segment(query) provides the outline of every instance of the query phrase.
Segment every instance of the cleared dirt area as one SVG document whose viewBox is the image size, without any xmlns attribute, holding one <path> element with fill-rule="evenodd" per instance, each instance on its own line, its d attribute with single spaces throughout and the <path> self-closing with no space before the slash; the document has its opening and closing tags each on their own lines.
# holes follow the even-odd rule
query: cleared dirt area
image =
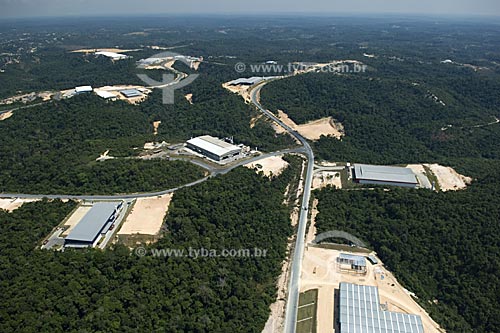
<svg viewBox="0 0 500 333">
<path fill-rule="evenodd" d="M 9 118 L 13 115 L 13 111 L 10 111 L 0 114 L 0 121 L 1 121 L 5 120 Z"/>
<path fill-rule="evenodd" d="M 425 164 L 424 166 L 429 168 L 433 174 L 437 177 L 438 182 L 442 191 L 453 191 L 465 189 L 468 185 L 472 183 L 472 178 L 461 175 L 454 170 L 454 169 L 450 167 L 446 167 L 436 164 Z"/>
<path fill-rule="evenodd" d="M 8 198 L 10 199 L 0 199 L 0 210 L 7 210 L 5 211 L 11 212 L 21 207 L 23 204 L 33 202 L 40 201 L 37 199 L 22 199 L 18 198 L 12 199 Z"/>
<path fill-rule="evenodd" d="M 145 101 L 147 97 L 152 91 L 144 86 L 130 85 L 116 85 L 114 86 L 105 86 L 93 89 L 95 93 L 101 92 L 113 94 L 116 99 L 122 100 L 135 105 L 139 104 Z M 134 89 L 142 93 L 142 96 L 130 98 L 124 96 L 119 92 L 125 90 L 129 90 Z"/>
<path fill-rule="evenodd" d="M 312 188 L 313 190 L 323 188 L 329 186 L 335 186 L 335 188 L 339 189 L 343 188 L 342 187 L 341 177 L 339 172 L 327 171 L 321 171 L 323 172 L 318 172 L 314 174 L 314 176 L 312 184 Z"/>
<path fill-rule="evenodd" d="M 126 219 L 118 233 L 118 235 L 133 235 L 137 234 L 144 235 L 156 235 L 159 233 L 169 206 L 173 196 L 172 194 L 162 196 L 153 198 L 141 198 L 136 201 L 130 213 Z"/>
<path fill-rule="evenodd" d="M 258 172 L 261 171 L 268 177 L 280 175 L 290 164 L 284 160 L 282 155 L 280 156 L 274 156 L 264 159 L 260 160 L 256 162 L 245 165 L 245 167 L 252 169 L 257 169 Z"/>
<path fill-rule="evenodd" d="M 193 95 L 194 94 L 188 94 L 186 95 L 185 96 L 186 100 L 192 105 L 193 105 L 193 99 L 192 101 Z"/>
<path fill-rule="evenodd" d="M 367 275 L 351 275 L 346 273 L 342 273 L 337 270 L 336 260 L 340 253 L 347 253 L 342 251 L 307 246 L 303 260 L 300 291 L 303 292 L 312 289 L 318 289 L 318 311 L 317 316 L 318 328 L 317 332 L 333 332 L 334 312 L 334 290 L 339 288 L 340 282 L 346 282 L 364 285 L 377 286 L 379 289 L 380 300 L 382 304 L 387 302 L 389 311 L 391 311 L 414 314 L 421 316 L 425 332 L 430 333 L 444 332 L 416 302 L 410 295 L 410 293 L 401 286 L 390 272 L 386 270 L 382 263 L 373 265 L 367 260 L 368 270 Z"/>
<path fill-rule="evenodd" d="M 319 140 L 321 136 L 328 136 L 340 139 L 345 135 L 343 125 L 340 123 L 335 121 L 332 117 L 328 117 L 309 122 L 306 124 L 301 125 L 297 125 L 286 113 L 281 110 L 278 110 L 278 117 L 287 125 L 293 129 L 297 131 L 303 136 L 308 139 L 314 141 Z M 275 126 L 276 133 L 280 134 L 285 132 L 285 130 L 279 126 Z"/>
<path fill-rule="evenodd" d="M 64 227 L 67 228 L 62 234 L 62 236 L 67 236 L 71 231 L 80 221 L 90 210 L 93 207 L 90 205 L 80 205 L 74 212 L 67 220 L 64 224 Z"/>
<path fill-rule="evenodd" d="M 240 95 L 244 100 L 245 102 L 250 103 L 251 103 L 251 97 L 249 92 L 251 88 L 252 87 L 246 86 L 234 86 L 227 84 L 229 83 L 226 83 L 222 84 L 222 87 L 228 90 L 233 93 Z"/>
<path fill-rule="evenodd" d="M 154 122 L 153 123 L 153 127 L 155 137 L 157 134 L 158 136 L 158 131 L 160 124 L 161 126 L 161 121 L 156 121 Z"/>
</svg>

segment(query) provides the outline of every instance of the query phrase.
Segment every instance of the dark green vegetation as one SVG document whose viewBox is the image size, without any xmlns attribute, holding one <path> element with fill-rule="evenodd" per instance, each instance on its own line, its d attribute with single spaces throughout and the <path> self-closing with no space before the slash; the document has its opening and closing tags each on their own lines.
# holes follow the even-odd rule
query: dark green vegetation
<svg viewBox="0 0 500 333">
<path fill-rule="evenodd" d="M 447 193 L 436 193 L 424 190 L 391 189 L 390 193 L 382 190 L 370 191 L 339 191 L 328 189 L 314 193 L 319 200 L 317 222 L 318 232 L 341 230 L 349 232 L 370 244 L 403 284 L 418 295 L 420 304 L 430 312 L 431 316 L 449 332 L 498 332 L 500 325 L 499 295 L 498 290 L 500 283 L 500 235 L 497 230 L 500 219 L 500 162 L 485 162 L 481 167 L 471 163 L 466 170 L 480 179 L 466 191 Z"/>
<path fill-rule="evenodd" d="M 427 161 L 444 161 L 455 158 L 474 157 L 500 159 L 500 124 L 481 127 L 472 127 L 495 122 L 495 117 L 499 117 L 500 94 L 490 93 L 500 90 L 500 74 L 488 76 L 468 69 L 454 68 L 450 65 L 438 64 L 434 65 L 421 65 L 420 76 L 390 75 L 380 70 L 346 76 L 330 74 L 309 74 L 272 82 L 262 92 L 263 104 L 274 110 L 283 108 L 297 124 L 328 116 L 332 116 L 344 124 L 346 136 L 342 141 L 324 137 L 314 145 L 319 158 L 330 160 L 396 164 Z M 442 105 L 431 98 L 431 92 L 440 98 L 446 105 Z M 393 65 L 393 72 L 399 66 Z M 442 130 L 449 125 L 453 127 Z"/>
<path fill-rule="evenodd" d="M 166 222 L 167 232 L 159 242 L 148 249 L 176 249 L 188 251 L 192 249 L 267 249 L 267 257 L 213 258 L 155 258 L 149 255 L 141 259 L 122 246 L 103 252 L 98 250 L 57 252 L 33 250 L 37 243 L 74 207 L 74 203 L 46 202 L 28 204 L 10 214 L 0 211 L 0 292 L 3 297 L 0 303 L 0 331 L 5 332 L 209 332 L 261 332 L 269 313 L 269 306 L 275 299 L 275 280 L 281 271 L 281 263 L 285 256 L 287 239 L 292 233 L 289 217 L 290 209 L 283 204 L 283 194 L 289 182 L 297 182 L 300 168 L 300 160 L 295 158 L 288 160 L 293 164 L 281 176 L 271 181 L 244 167 L 195 187 L 178 191 L 174 197 Z"/>
<path fill-rule="evenodd" d="M 103 152 L 110 149 L 112 155 L 125 157 L 132 153 L 132 147 L 141 147 L 147 139 L 152 140 L 152 127 L 148 120 L 147 115 L 127 105 L 119 103 L 106 103 L 96 97 L 81 96 L 73 99 L 44 105 L 30 109 L 21 110 L 7 121 L 0 122 L 0 182 L 0 192 L 35 193 L 47 194 L 54 193 L 75 194 L 98 193 L 102 194 L 144 192 L 166 189 L 194 181 L 203 177 L 205 171 L 187 162 L 175 161 L 146 161 L 123 158 L 96 163 L 95 159 Z"/>
<path fill-rule="evenodd" d="M 316 333 L 317 321 L 316 317 L 317 315 L 318 289 L 313 289 L 300 294 L 299 301 L 299 309 L 297 315 L 297 324 L 296 329 L 297 333 Z"/>
</svg>

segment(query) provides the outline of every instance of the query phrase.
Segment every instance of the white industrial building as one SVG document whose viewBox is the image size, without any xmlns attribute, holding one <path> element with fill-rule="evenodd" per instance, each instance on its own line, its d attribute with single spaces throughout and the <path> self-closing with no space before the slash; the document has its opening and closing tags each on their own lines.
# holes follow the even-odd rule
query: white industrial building
<svg viewBox="0 0 500 333">
<path fill-rule="evenodd" d="M 418 315 L 387 311 L 382 308 L 379 297 L 378 288 L 374 286 L 365 286 L 341 282 L 340 285 L 339 310 L 339 317 L 340 333 L 424 333 L 422 318 Z"/>
<path fill-rule="evenodd" d="M 232 144 L 226 142 L 217 138 L 208 135 L 204 136 L 197 137 L 187 141 L 187 148 L 199 153 L 213 160 L 220 162 L 237 156 L 242 153 L 242 148 Z"/>
<path fill-rule="evenodd" d="M 101 55 L 112 59 L 113 60 L 121 60 L 129 58 L 130 57 L 126 55 L 113 52 L 103 51 L 99 51 L 94 54 L 96 55 Z"/>
<path fill-rule="evenodd" d="M 416 176 L 410 168 L 386 166 L 369 165 L 361 164 L 354 164 L 353 169 L 353 177 L 356 182 L 362 184 L 387 185 L 416 188 L 419 184 Z"/>
<path fill-rule="evenodd" d="M 75 87 L 75 93 L 78 94 L 85 93 L 89 93 L 93 91 L 93 90 L 92 86 L 77 86 L 79 87 Z"/>
</svg>

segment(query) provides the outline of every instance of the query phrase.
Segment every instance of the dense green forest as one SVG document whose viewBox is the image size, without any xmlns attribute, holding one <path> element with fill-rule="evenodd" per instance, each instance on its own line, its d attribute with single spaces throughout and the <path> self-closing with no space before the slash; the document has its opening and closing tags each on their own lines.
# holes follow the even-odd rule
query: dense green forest
<svg viewBox="0 0 500 333">
<path fill-rule="evenodd" d="M 202 169 L 187 162 L 158 160 L 148 161 L 123 158 L 134 154 L 133 147 L 142 147 L 146 141 L 153 139 L 152 126 L 147 115 L 124 103 L 107 103 L 95 97 L 79 96 L 73 99 L 51 103 L 20 111 L 6 121 L 0 122 L 0 157 L 0 192 L 34 193 L 47 194 L 80 194 L 97 193 L 101 194 L 143 192 L 167 189 L 191 182 L 203 177 L 204 173 Z M 109 148 L 111 156 L 122 158 L 96 163 L 96 158 Z"/>
<path fill-rule="evenodd" d="M 416 293 L 419 303 L 428 310 L 431 316 L 449 332 L 468 332 L 489 333 L 498 332 L 500 328 L 499 288 L 500 284 L 500 235 L 497 228 L 500 220 L 500 165 L 499 161 L 479 163 L 475 161 L 466 167 L 479 179 L 466 191 L 439 193 L 423 190 L 408 190 L 392 188 L 389 192 L 382 189 L 374 190 L 342 191 L 327 189 L 313 193 L 319 200 L 317 222 L 318 233 L 334 230 L 343 230 L 361 238 L 375 250 L 387 266 L 408 289 Z"/>
<path fill-rule="evenodd" d="M 445 162 L 450 159 L 470 157 L 500 158 L 500 125 L 473 127 L 494 122 L 496 117 L 500 119 L 500 95 L 491 92 L 500 90 L 500 76 L 489 77 L 474 73 L 469 69 L 443 69 L 443 64 L 426 66 L 420 70 L 420 77 L 414 81 L 411 76 L 390 76 L 369 71 L 363 74 L 350 75 L 318 74 L 314 73 L 271 82 L 262 91 L 262 103 L 273 110 L 282 109 L 298 124 L 328 116 L 332 116 L 344 124 L 346 135 L 341 141 L 324 137 L 314 144 L 318 158 L 329 160 L 393 164 L 432 161 Z M 445 105 L 438 103 L 431 97 L 431 93 L 439 97 Z"/>
<path fill-rule="evenodd" d="M 282 204 L 287 183 L 298 181 L 301 159 L 291 157 L 291 166 L 280 176 L 271 180 L 243 167 L 197 186 L 176 192 L 166 220 L 167 232 L 159 242 L 147 249 L 251 249 L 258 248 L 267 250 L 266 257 L 209 258 L 156 258 L 150 255 L 141 258 L 120 245 L 106 252 L 95 250 L 58 252 L 35 250 L 37 243 L 74 207 L 75 203 L 43 202 L 27 204 L 12 213 L 0 212 L 0 292 L 4 298 L 0 304 L 0 331 L 5 332 L 154 332 L 260 332 L 269 314 L 269 305 L 274 301 L 276 292 L 275 281 L 281 270 L 281 264 L 285 256 L 287 239 L 293 233 L 289 218 L 290 208 Z"/>
</svg>

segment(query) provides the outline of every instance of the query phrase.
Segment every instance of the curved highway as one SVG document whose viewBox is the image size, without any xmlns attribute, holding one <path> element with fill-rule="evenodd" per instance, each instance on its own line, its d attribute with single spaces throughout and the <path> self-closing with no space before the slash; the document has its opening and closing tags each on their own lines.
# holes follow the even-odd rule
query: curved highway
<svg viewBox="0 0 500 333">
<path fill-rule="evenodd" d="M 268 117 L 284 128 L 303 145 L 308 161 L 307 170 L 305 180 L 302 207 L 299 220 L 296 243 L 293 257 L 291 258 L 292 264 L 286 308 L 284 330 L 285 333 L 295 333 L 299 296 L 301 265 L 304 252 L 305 242 L 305 237 L 310 197 L 314 167 L 314 154 L 312 149 L 306 139 L 290 127 L 285 124 L 272 113 L 262 107 L 259 101 L 259 97 L 260 91 L 265 83 L 254 88 L 251 92 L 251 99 L 253 104 Z"/>
<path fill-rule="evenodd" d="M 300 148 L 287 149 L 266 154 L 247 159 L 242 160 L 237 163 L 221 169 L 213 168 L 209 170 L 211 174 L 208 176 L 188 184 L 158 192 L 110 195 L 75 195 L 55 194 L 51 195 L 47 194 L 29 194 L 7 193 L 0 193 L 0 198 L 11 198 L 34 199 L 41 199 L 45 198 L 49 199 L 92 200 L 114 200 L 144 198 L 164 195 L 167 194 L 172 193 L 182 188 L 191 187 L 206 181 L 211 178 L 222 174 L 226 174 L 236 168 L 251 163 L 270 157 L 280 155 L 292 153 L 303 153 L 304 151 L 303 147 L 298 147 Z"/>
</svg>

